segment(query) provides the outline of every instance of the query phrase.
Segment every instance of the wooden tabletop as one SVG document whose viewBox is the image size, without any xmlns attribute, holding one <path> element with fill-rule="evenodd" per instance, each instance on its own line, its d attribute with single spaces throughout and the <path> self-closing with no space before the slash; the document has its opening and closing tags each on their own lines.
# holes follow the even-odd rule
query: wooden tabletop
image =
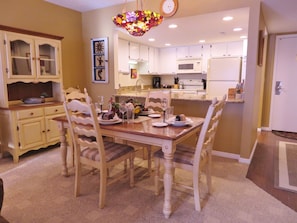
<svg viewBox="0 0 297 223">
<path fill-rule="evenodd" d="M 151 123 L 157 122 L 161 122 L 164 120 L 161 118 L 153 118 L 145 119 L 139 123 L 136 118 L 134 123 L 127 123 L 127 122 L 108 125 L 100 125 L 101 129 L 127 133 L 143 136 L 149 136 L 157 138 L 164 139 L 175 140 L 183 136 L 190 131 L 191 131 L 202 126 L 204 118 L 194 117 L 186 117 L 192 119 L 192 125 L 180 126 L 179 127 L 175 126 L 169 125 L 165 127 L 154 127 Z M 55 117 L 54 120 L 62 122 L 67 122 L 66 116 Z"/>
</svg>

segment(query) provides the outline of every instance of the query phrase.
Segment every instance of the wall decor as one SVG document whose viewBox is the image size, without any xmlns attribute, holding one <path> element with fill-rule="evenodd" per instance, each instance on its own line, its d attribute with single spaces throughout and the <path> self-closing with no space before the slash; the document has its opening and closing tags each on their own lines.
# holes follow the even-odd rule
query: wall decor
<svg viewBox="0 0 297 223">
<path fill-rule="evenodd" d="M 131 69 L 131 77 L 130 75 L 131 79 L 136 79 L 137 77 L 137 69 Z"/>
<path fill-rule="evenodd" d="M 91 39 L 92 61 L 92 82 L 97 83 L 108 83 L 108 39 L 107 37 L 105 38 L 101 38 Z"/>
</svg>

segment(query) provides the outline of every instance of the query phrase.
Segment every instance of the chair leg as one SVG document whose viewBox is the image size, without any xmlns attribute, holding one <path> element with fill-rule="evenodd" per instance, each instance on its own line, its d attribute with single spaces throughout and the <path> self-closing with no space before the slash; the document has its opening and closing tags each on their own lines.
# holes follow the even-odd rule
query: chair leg
<svg viewBox="0 0 297 223">
<path fill-rule="evenodd" d="M 101 169 L 100 172 L 100 181 L 99 198 L 99 208 L 104 208 L 105 204 L 106 191 L 107 181 L 107 169 L 105 168 L 106 169 Z"/>
<path fill-rule="evenodd" d="M 193 186 L 194 196 L 195 210 L 197 211 L 201 211 L 200 197 L 199 188 L 200 177 L 198 176 L 200 175 L 198 171 L 198 174 L 194 174 L 193 172 Z"/>
<path fill-rule="evenodd" d="M 150 177 L 152 169 L 151 166 L 152 162 L 151 155 L 151 147 L 149 144 L 147 147 L 148 164 L 148 174 Z"/>
<path fill-rule="evenodd" d="M 80 164 L 79 160 L 76 161 L 75 170 L 75 188 L 74 192 L 75 197 L 79 196 L 80 192 L 81 180 L 81 162 Z"/>
<path fill-rule="evenodd" d="M 129 158 L 130 170 L 130 187 L 134 187 L 134 162 L 135 154 L 133 153 L 132 152 Z"/>
<path fill-rule="evenodd" d="M 212 186 L 211 171 L 211 156 L 210 158 L 209 156 L 208 161 L 206 165 L 206 173 L 207 187 L 207 191 L 210 195 Z"/>
<path fill-rule="evenodd" d="M 155 195 L 159 195 L 160 191 L 159 186 L 159 181 L 160 183 L 159 179 L 160 175 L 159 177 L 160 173 L 160 160 L 159 158 L 155 158 L 154 160 L 155 168 Z"/>
</svg>

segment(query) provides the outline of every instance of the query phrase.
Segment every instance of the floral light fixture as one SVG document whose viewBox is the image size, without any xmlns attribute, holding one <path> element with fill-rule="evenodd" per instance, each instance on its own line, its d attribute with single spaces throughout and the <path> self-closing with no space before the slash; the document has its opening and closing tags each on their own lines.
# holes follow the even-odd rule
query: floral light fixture
<svg viewBox="0 0 297 223">
<path fill-rule="evenodd" d="M 157 26 L 162 23 L 164 17 L 159 14 L 160 13 L 153 12 L 149 10 L 142 10 L 142 0 L 140 0 L 141 2 L 141 10 L 138 9 L 138 0 L 137 1 L 137 10 L 128 12 L 125 11 L 121 14 L 115 15 L 112 19 L 115 25 L 119 27 L 124 28 L 128 31 L 130 35 L 135 36 L 142 36 L 153 27 Z"/>
</svg>

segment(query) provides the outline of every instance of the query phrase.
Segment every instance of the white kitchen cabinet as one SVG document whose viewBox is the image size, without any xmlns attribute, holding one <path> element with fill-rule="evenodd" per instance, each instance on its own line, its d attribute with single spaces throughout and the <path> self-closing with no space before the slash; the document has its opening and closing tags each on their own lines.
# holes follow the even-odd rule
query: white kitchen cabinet
<svg viewBox="0 0 297 223">
<path fill-rule="evenodd" d="M 242 56 L 243 54 L 243 41 L 235 41 L 233 42 L 229 42 L 215 43 L 211 45 L 211 57 L 219 57 Z"/>
<path fill-rule="evenodd" d="M 149 47 L 149 68 L 148 70 L 150 74 L 158 74 L 159 70 L 159 49 L 154 47 Z"/>
<path fill-rule="evenodd" d="M 202 56 L 202 46 L 200 45 L 194 45 L 190 46 L 187 46 L 177 47 L 177 52 L 176 52 L 178 61 L 179 60 L 182 59 L 194 59 L 201 58 Z"/>
<path fill-rule="evenodd" d="M 60 66 L 60 41 L 45 38 L 10 32 L 5 32 L 4 36 L 5 40 L 5 49 L 7 58 L 6 63 L 7 61 L 6 71 L 8 78 L 8 82 L 23 81 L 29 82 L 57 80 L 60 78 L 61 67 Z"/>
<path fill-rule="evenodd" d="M 211 57 L 211 44 L 203 44 L 202 47 L 202 73 L 205 74 L 207 73 L 208 67 L 208 61 Z"/>
<path fill-rule="evenodd" d="M 118 42 L 118 71 L 121 73 L 128 73 L 130 72 L 129 63 L 129 43 L 128 41 L 123 39 L 119 39 Z"/>
<path fill-rule="evenodd" d="M 60 116 L 64 114 L 64 109 L 62 105 L 47 105 L 42 106 L 38 106 L 24 109 L 20 106 L 14 108 L 16 109 L 8 110 L 0 110 L 0 120 L 2 124 L 7 123 L 1 127 L 1 138 L 3 139 L 2 144 L 7 146 L 6 151 L 10 153 L 13 157 L 14 162 L 18 162 L 20 156 L 25 153 L 29 151 L 47 147 L 47 146 L 55 144 L 59 142 L 59 132 L 57 123 L 52 119 L 55 117 Z"/>
<path fill-rule="evenodd" d="M 177 72 L 177 65 L 176 61 L 177 59 L 176 52 L 176 48 L 172 47 L 168 47 L 170 48 L 161 48 L 159 51 L 159 57 L 160 55 L 159 62 L 159 74 L 171 74 L 175 75 Z"/>
<path fill-rule="evenodd" d="M 139 61 L 148 61 L 149 59 L 149 47 L 145 45 L 139 45 Z"/>
<path fill-rule="evenodd" d="M 132 60 L 138 61 L 140 56 L 140 44 L 132 42 L 129 42 L 129 59 Z"/>
</svg>

